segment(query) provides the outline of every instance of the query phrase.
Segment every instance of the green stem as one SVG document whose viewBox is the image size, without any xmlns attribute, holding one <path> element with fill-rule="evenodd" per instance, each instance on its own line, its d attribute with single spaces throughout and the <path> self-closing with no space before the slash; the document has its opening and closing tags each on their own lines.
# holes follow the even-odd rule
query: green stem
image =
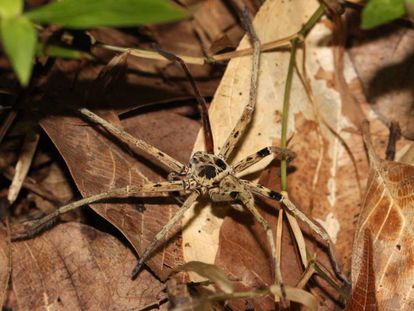
<svg viewBox="0 0 414 311">
<path fill-rule="evenodd" d="M 293 73 L 295 62 L 297 48 L 298 42 L 298 38 L 296 38 L 291 41 L 291 48 L 289 65 L 288 70 L 285 87 L 283 103 L 282 119 L 281 138 L 281 148 L 287 148 L 287 137 L 288 125 L 289 105 Z M 287 188 L 287 161 L 282 159 L 281 164 L 281 190 L 286 192 Z"/>
<path fill-rule="evenodd" d="M 293 72 L 295 64 L 296 53 L 300 38 L 296 38 L 291 41 L 291 46 L 290 59 L 286 81 L 284 94 L 283 105 L 282 117 L 281 140 L 281 148 L 287 148 L 287 135 L 288 127 L 289 105 L 291 88 L 293 76 Z M 313 28 L 320 18 L 324 15 L 325 11 L 325 7 L 322 3 L 318 8 L 312 15 L 309 19 L 303 26 L 299 33 L 303 37 L 307 35 L 309 31 Z M 281 190 L 286 192 L 287 188 L 287 164 L 286 160 L 281 160 Z"/>
<path fill-rule="evenodd" d="M 307 22 L 306 22 L 298 33 L 299 34 L 303 36 L 306 36 L 309 32 L 315 25 L 318 21 L 325 13 L 325 5 L 321 4 L 318 8 L 312 15 Z"/>
</svg>

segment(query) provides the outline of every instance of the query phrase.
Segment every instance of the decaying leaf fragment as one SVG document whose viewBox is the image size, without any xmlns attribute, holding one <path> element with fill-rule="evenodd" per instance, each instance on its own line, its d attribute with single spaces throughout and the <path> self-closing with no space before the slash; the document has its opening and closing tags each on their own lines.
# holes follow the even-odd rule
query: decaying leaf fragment
<svg viewBox="0 0 414 311">
<path fill-rule="evenodd" d="M 379 159 L 375 153 L 370 139 L 368 123 L 366 121 L 363 125 L 364 139 L 368 150 L 371 168 L 365 196 L 355 238 L 352 265 L 352 282 L 356 285 L 361 276 L 361 268 L 364 264 L 364 232 L 368 229 L 372 233 L 373 253 L 373 265 L 375 276 L 375 286 L 378 303 L 378 310 L 414 310 L 414 234 L 413 230 L 414 224 L 413 212 L 414 204 L 414 167 L 409 165 L 396 162 L 387 161 Z"/>
</svg>

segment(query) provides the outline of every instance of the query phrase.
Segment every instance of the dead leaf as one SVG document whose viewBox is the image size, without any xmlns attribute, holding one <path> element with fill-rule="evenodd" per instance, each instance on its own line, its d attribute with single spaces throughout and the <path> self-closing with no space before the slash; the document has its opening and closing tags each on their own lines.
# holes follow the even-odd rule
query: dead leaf
<svg viewBox="0 0 414 311">
<path fill-rule="evenodd" d="M 403 26 L 399 23 L 394 23 L 376 28 L 368 31 L 363 31 L 357 27 L 360 26 L 359 15 L 355 13 L 348 16 L 348 24 L 352 27 L 351 31 L 353 44 L 349 50 L 351 58 L 363 86 L 366 97 L 383 122 L 389 124 L 394 121 L 398 123 L 402 131 L 402 135 L 410 139 L 414 139 L 414 122 L 413 118 L 414 102 L 414 95 L 412 86 L 414 82 L 414 71 L 411 65 L 413 58 L 414 30 L 407 26 Z"/>
<path fill-rule="evenodd" d="M 357 281 L 353 286 L 352 294 L 351 295 L 350 300 L 347 306 L 346 311 L 377 311 L 378 309 L 376 297 L 374 264 L 373 254 L 372 237 L 369 229 L 365 229 L 363 239 L 363 255 L 359 273 Z"/>
<path fill-rule="evenodd" d="M 10 241 L 10 237 L 6 229 L 2 226 L 0 226 L 0 308 L 3 308 L 7 297 L 7 293 L 9 285 L 9 280 L 11 272 L 11 256 Z"/>
<path fill-rule="evenodd" d="M 33 130 L 33 132 L 26 133 L 25 137 L 16 167 L 12 182 L 9 188 L 8 199 L 9 203 L 13 204 L 21 190 L 24 181 L 29 171 L 39 141 L 40 135 L 37 130 Z"/>
<path fill-rule="evenodd" d="M 12 282 L 19 309 L 26 310 L 124 310 L 139 309 L 149 305 L 156 305 L 166 296 L 163 292 L 163 284 L 147 271 L 142 271 L 139 281 L 131 281 L 130 272 L 136 264 L 136 259 L 129 249 L 120 243 L 116 238 L 87 226 L 77 223 L 66 223 L 52 229 L 37 238 L 12 244 L 13 262 Z"/>
<path fill-rule="evenodd" d="M 414 167 L 406 164 L 382 160 L 377 157 L 370 140 L 368 124 L 364 123 L 364 137 L 370 157 L 370 173 L 365 196 L 356 232 L 353 252 L 352 269 L 352 278 L 353 284 L 357 284 L 364 261 L 364 233 L 368 228 L 372 234 L 373 252 L 373 264 L 375 275 L 375 286 L 379 310 L 389 310 L 393 309 L 404 310 L 412 310 L 414 306 L 414 299 L 412 292 L 414 285 L 414 238 L 411 230 L 412 226 L 412 213 L 414 194 Z"/>
<path fill-rule="evenodd" d="M 96 129 L 73 117 L 52 117 L 42 121 L 42 126 L 56 146 L 63 157 L 79 190 L 83 196 L 99 193 L 112 188 L 135 184 L 160 181 L 165 173 L 156 166 L 141 158 L 141 162 L 124 148 Z M 144 204 L 145 200 L 135 199 L 96 204 L 90 205 L 94 210 L 121 231 L 134 247 L 138 254 L 142 252 L 155 235 L 176 211 L 178 207 L 171 204 L 171 199 L 165 198 L 164 203 L 170 202 L 170 204 L 160 204 L 162 200 L 153 200 L 152 204 Z M 183 162 L 187 162 L 190 156 L 190 147 L 194 139 L 199 126 L 196 122 L 172 113 L 164 112 L 149 112 L 125 120 L 124 128 L 133 135 L 145 140 Z M 171 233 L 170 237 L 176 237 L 160 248 L 160 252 L 152 257 L 148 262 L 149 267 L 160 279 L 165 279 L 169 274 L 171 267 L 177 266 L 181 261 L 181 254 L 180 241 L 176 236 L 177 227 Z M 114 113 L 105 113 L 116 125 L 121 123 Z M 170 127 L 161 127 L 168 124 Z"/>
<path fill-rule="evenodd" d="M 208 264 L 200 262 L 189 262 L 175 269 L 177 271 L 190 271 L 194 272 L 216 284 L 223 292 L 228 293 L 232 293 L 234 289 L 233 288 L 232 284 L 224 272 L 224 271 L 219 268 L 215 265 Z"/>
</svg>

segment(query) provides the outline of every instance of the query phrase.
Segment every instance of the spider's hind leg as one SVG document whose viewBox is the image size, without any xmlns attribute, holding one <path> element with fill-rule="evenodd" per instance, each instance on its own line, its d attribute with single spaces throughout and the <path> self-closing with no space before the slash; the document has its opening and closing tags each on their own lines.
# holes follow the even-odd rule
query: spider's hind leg
<svg viewBox="0 0 414 311">
<path fill-rule="evenodd" d="M 286 297 L 286 293 L 282 278 L 280 267 L 280 263 L 278 257 L 273 232 L 269 224 L 263 217 L 256 208 L 254 204 L 254 200 L 253 196 L 247 188 L 235 176 L 229 175 L 222 179 L 218 188 L 209 189 L 209 194 L 212 200 L 216 202 L 221 202 L 234 201 L 238 200 L 242 202 L 245 207 L 250 211 L 263 228 L 266 234 L 268 242 L 270 246 L 274 269 L 275 284 L 280 286 L 282 295 L 281 300 L 282 305 L 287 306 Z"/>
<path fill-rule="evenodd" d="M 287 209 L 290 213 L 300 220 L 307 224 L 326 244 L 329 258 L 333 269 L 336 276 L 347 285 L 351 284 L 347 277 L 340 270 L 338 262 L 335 255 L 334 246 L 328 234 L 324 228 L 318 223 L 310 217 L 305 214 L 302 210 L 295 206 L 293 202 L 291 201 L 285 196 L 280 193 L 271 190 L 265 187 L 246 180 L 242 180 L 242 183 L 253 193 L 257 195 L 281 202 L 283 208 Z"/>
</svg>

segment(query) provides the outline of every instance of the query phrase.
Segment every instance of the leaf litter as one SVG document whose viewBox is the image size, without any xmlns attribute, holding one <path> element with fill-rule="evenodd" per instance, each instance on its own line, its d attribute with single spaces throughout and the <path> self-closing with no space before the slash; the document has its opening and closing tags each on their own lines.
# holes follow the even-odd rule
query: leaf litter
<svg viewBox="0 0 414 311">
<path fill-rule="evenodd" d="M 342 265 L 345 270 L 350 269 L 350 249 L 356 216 L 359 210 L 354 171 L 350 160 L 339 140 L 319 123 L 298 79 L 294 83 L 290 128 L 293 133 L 291 147 L 302 156 L 293 163 L 295 171 L 289 178 L 289 191 L 291 199 L 309 214 L 327 225 L 342 258 Z M 109 85 L 109 92 L 103 97 L 106 103 L 121 103 L 117 106 L 102 107 L 101 112 L 115 123 L 164 150 L 185 162 L 191 152 L 191 146 L 199 127 L 196 122 L 179 115 L 189 109 L 174 108 L 157 112 L 146 108 L 143 114 L 135 112 L 136 107 L 148 104 L 189 98 L 188 87 L 180 85 L 181 73 L 173 66 L 156 62 L 142 62 L 127 55 L 128 68 L 135 68 L 138 72 L 151 73 L 146 77 L 127 71 L 127 88 L 123 89 L 122 76 L 115 88 L 113 81 Z M 42 125 L 61 153 L 82 195 L 102 190 L 102 185 L 110 186 L 128 181 L 141 182 L 139 178 L 157 180 L 164 174 L 158 167 L 150 166 L 145 159 L 141 165 L 132 155 L 132 151 L 91 130 L 80 119 L 57 115 L 43 118 Z M 269 286 L 271 279 L 265 239 L 260 229 L 242 213 L 233 210 L 224 220 L 223 224 L 218 224 L 225 214 L 206 218 L 201 231 L 216 236 L 218 250 L 202 249 L 210 259 L 201 261 L 214 263 L 223 268 L 226 274 L 243 278 L 235 283 L 236 288 L 243 290 L 252 290 Z M 329 124 L 352 148 L 360 175 L 364 179 L 368 168 L 361 139 L 351 116 L 344 113 L 344 101 L 340 104 L 341 89 L 332 88 L 332 74 L 338 64 L 332 61 L 332 52 L 326 39 L 333 26 L 326 19 L 317 25 L 307 42 L 307 55 L 308 73 L 317 103 L 331 103 L 318 106 L 319 113 Z M 134 205 L 129 202 L 106 202 L 103 209 L 95 207 L 96 211 L 112 211 L 104 217 L 123 230 L 139 253 L 142 242 L 136 240 L 134 228 L 145 213 L 149 213 L 147 235 L 152 238 L 156 230 L 174 209 L 174 205 L 157 204 L 171 199 L 161 198 L 144 205 L 142 201 L 133 199 Z M 45 88 L 54 99 L 74 90 L 69 87 L 76 80 L 75 95 L 68 95 L 66 102 L 70 104 L 78 98 L 85 98 L 82 88 L 92 90 L 95 78 L 102 66 L 80 66 L 75 62 L 56 61 L 54 74 L 49 77 Z M 268 87 L 274 94 L 263 96 L 271 109 L 267 114 L 269 120 L 259 117 L 255 125 L 269 124 L 269 129 L 260 129 L 254 125 L 247 137 L 251 144 L 244 144 L 239 156 L 251 149 L 256 149 L 255 144 L 277 145 L 278 136 L 276 102 L 283 97 L 281 91 L 274 91 L 273 85 L 283 86 L 287 54 L 281 52 L 281 60 L 270 62 L 282 67 L 266 75 L 275 80 L 260 82 Z M 188 262 L 194 255 L 188 255 L 187 239 L 194 245 L 199 243 L 187 237 L 184 231 L 184 245 L 177 236 L 161 251 L 165 254 L 162 259 L 154 257 L 149 266 L 158 277 L 167 278 L 170 270 L 181 262 Z M 288 284 L 295 284 L 300 277 L 301 263 L 297 258 L 289 233 L 284 228 L 283 239 L 283 272 Z M 211 112 L 214 126 L 214 117 L 230 124 L 231 116 L 237 119 L 236 109 L 241 100 L 237 96 L 219 105 L 213 101 Z M 183 49 L 174 50 L 174 41 L 167 38 L 175 29 L 168 33 L 168 27 L 160 27 L 157 31 L 148 27 L 145 31 L 159 40 L 165 32 L 164 45 L 170 43 L 172 51 L 191 55 L 191 48 L 196 47 L 201 54 L 200 41 L 185 44 Z M 250 304 L 259 310 L 274 306 L 272 299 L 266 298 L 246 298 L 230 304 L 234 309 L 241 309 Z M 99 33 L 108 43 L 122 45 L 122 40 L 129 39 L 123 43 L 127 46 L 134 45 L 134 38 L 121 32 L 105 29 Z M 346 55 L 344 61 L 344 79 L 355 96 L 360 96 L 356 81 L 357 77 Z M 269 180 L 267 186 L 280 189 L 274 177 L 279 172 L 276 167 L 261 173 L 261 181 Z M 373 120 L 376 133 L 385 137 L 386 130 L 370 112 L 370 107 L 363 102 L 362 111 Z M 200 83 L 203 95 L 212 95 L 218 80 L 218 75 L 210 81 Z M 265 214 L 272 223 L 276 223 L 274 207 L 264 202 L 259 203 Z M 64 224 L 52 229 L 33 241 L 34 246 L 41 237 L 47 237 L 58 229 L 70 233 L 74 224 Z M 295 32 L 290 21 L 283 24 L 279 37 Z M 188 35 L 194 27 L 206 27 L 205 16 L 195 25 L 182 26 Z M 191 67 L 196 77 L 202 80 L 211 72 Z M 308 3 L 299 8 L 283 7 L 288 11 L 300 12 L 304 8 L 310 11 L 315 4 Z M 324 299 L 319 301 L 323 310 L 332 310 L 332 301 Z M 237 78 L 224 78 L 220 89 L 227 89 Z M 201 42 L 212 42 L 215 33 L 212 28 Z M 13 285 L 15 300 L 22 302 L 21 290 Z M 99 103 L 101 98 L 98 89 L 88 101 Z M 244 66 L 242 59 L 233 61 L 235 70 L 241 70 Z M 225 137 L 225 123 L 223 129 L 219 124 L 215 136 Z M 214 5 L 215 1 L 206 1 L 203 5 L 223 9 L 221 5 Z M 117 210 L 128 205 L 126 215 L 120 217 Z M 325 249 L 320 249 L 316 258 L 325 262 L 323 258 Z M 229 117 L 223 117 L 229 106 L 234 110 Z M 147 303 L 157 305 L 162 294 Z M 174 37 L 190 38 L 179 31 Z M 100 51 L 102 59 L 108 60 L 108 54 Z M 224 25 L 233 25 L 231 16 Z M 209 240 L 201 240 L 204 246 L 210 245 Z M 362 276 L 353 281 L 360 285 Z M 80 232 L 90 232 L 91 228 L 87 227 Z M 52 299 L 47 301 L 54 304 L 60 301 Z M 61 86 L 55 83 L 62 76 Z M 158 279 L 155 286 L 163 288 Z M 146 301 L 136 301 L 143 307 Z M 109 41 L 105 36 L 112 33 L 112 37 Z M 258 174 L 252 172 L 252 176 L 258 178 Z M 184 247 L 184 259 L 180 254 Z M 280 16 L 291 16 L 282 12 Z M 130 271 L 121 267 L 119 271 Z M 96 302 L 92 296 L 91 305 Z M 92 162 L 101 157 L 102 161 Z M 375 263 L 375 244 L 373 248 Z M 240 223 L 247 222 L 247 227 Z M 91 281 L 98 276 L 91 276 Z M 237 89 L 232 90 L 237 95 Z"/>
</svg>

